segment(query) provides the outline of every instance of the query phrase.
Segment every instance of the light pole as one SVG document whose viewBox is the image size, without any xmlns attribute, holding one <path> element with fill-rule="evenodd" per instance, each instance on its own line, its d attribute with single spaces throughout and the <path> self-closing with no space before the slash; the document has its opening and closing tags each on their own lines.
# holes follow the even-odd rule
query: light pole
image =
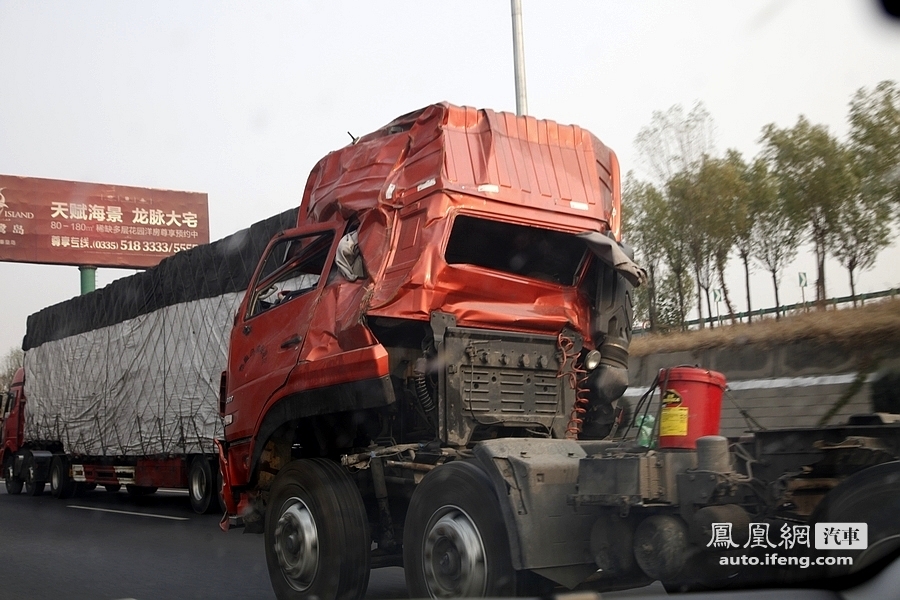
<svg viewBox="0 0 900 600">
<path fill-rule="evenodd" d="M 518 116 L 526 115 L 528 111 L 527 106 L 526 81 L 525 75 L 523 30 L 522 21 L 522 11 L 521 0 L 511 0 L 511 4 L 513 35 L 514 64 L 515 78 L 516 106 L 516 112 Z"/>
</svg>

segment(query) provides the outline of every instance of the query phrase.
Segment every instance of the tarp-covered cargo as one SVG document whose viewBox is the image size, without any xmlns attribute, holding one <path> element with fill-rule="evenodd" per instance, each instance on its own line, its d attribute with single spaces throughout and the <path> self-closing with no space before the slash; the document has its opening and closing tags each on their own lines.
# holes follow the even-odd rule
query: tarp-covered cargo
<svg viewBox="0 0 900 600">
<path fill-rule="evenodd" d="M 70 454 L 117 456 L 212 452 L 212 438 L 223 435 L 218 410 L 219 379 L 226 362 L 228 337 L 237 308 L 263 250 L 275 234 L 296 224 L 297 210 L 292 209 L 211 244 L 200 246 L 163 260 L 157 267 L 116 281 L 99 290 L 44 309 L 29 317 L 24 341 L 27 407 L 26 434 L 29 439 L 59 440 Z"/>
</svg>

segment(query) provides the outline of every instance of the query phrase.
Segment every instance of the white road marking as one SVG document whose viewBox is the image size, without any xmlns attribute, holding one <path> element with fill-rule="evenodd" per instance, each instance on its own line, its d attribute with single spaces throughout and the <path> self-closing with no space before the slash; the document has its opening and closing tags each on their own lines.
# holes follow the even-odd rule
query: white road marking
<svg viewBox="0 0 900 600">
<path fill-rule="evenodd" d="M 139 516 L 171 520 L 184 521 L 191 520 L 188 518 L 164 515 L 117 510 L 83 506 L 73 505 L 68 505 L 68 507 L 77 509 L 112 513 Z"/>
</svg>

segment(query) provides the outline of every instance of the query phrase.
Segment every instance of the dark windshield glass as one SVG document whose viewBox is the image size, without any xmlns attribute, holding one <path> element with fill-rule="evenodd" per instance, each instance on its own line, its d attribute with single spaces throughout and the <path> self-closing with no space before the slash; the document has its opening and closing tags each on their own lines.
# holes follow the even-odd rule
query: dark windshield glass
<svg viewBox="0 0 900 600">
<path fill-rule="evenodd" d="M 574 235 L 561 232 L 461 215 L 456 217 L 445 254 L 447 264 L 467 264 L 564 285 L 573 285 L 586 251 L 585 244 Z"/>
</svg>

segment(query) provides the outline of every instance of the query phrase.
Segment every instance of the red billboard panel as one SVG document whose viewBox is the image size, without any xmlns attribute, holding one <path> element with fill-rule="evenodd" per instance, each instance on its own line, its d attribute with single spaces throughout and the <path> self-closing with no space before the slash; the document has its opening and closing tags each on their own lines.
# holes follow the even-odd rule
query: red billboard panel
<svg viewBox="0 0 900 600">
<path fill-rule="evenodd" d="M 164 257 L 209 241 L 208 199 L 206 194 L 58 180 L 0 175 L 0 261 L 136 268 L 154 267 Z"/>
</svg>

